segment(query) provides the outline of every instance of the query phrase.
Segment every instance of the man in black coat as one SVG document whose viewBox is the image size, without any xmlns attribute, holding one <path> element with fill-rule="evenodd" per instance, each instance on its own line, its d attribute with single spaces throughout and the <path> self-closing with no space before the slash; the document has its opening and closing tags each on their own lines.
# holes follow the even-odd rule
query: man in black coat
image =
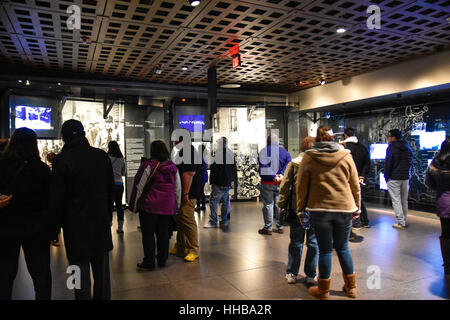
<svg viewBox="0 0 450 320">
<path fill-rule="evenodd" d="M 386 156 L 384 168 L 384 175 L 387 183 L 390 196 L 392 201 L 392 205 L 396 216 L 397 223 L 391 226 L 397 229 L 405 230 L 406 226 L 408 209 L 408 201 L 409 181 L 413 159 L 413 152 L 408 143 L 402 139 L 401 131 L 397 129 L 389 130 L 389 135 L 388 139 L 389 145 L 386 152 Z"/>
<path fill-rule="evenodd" d="M 364 145 L 360 143 L 355 135 L 355 129 L 351 128 L 347 128 L 344 132 L 344 139 L 343 143 L 345 148 L 350 150 L 358 172 L 360 184 L 364 184 L 368 177 L 370 169 L 370 158 L 368 150 Z M 364 227 L 369 228 L 369 224 L 368 215 L 366 207 L 362 198 L 361 199 L 361 212 L 359 219 L 353 221 L 353 227 L 359 228 L 360 227 Z"/>
<path fill-rule="evenodd" d="M 50 208 L 55 217 L 57 224 L 55 231 L 62 227 L 68 261 L 71 266 L 78 266 L 81 273 L 81 288 L 75 288 L 75 299 L 80 300 L 91 300 L 91 287 L 90 270 L 92 266 L 94 282 L 93 299 L 110 299 L 109 251 L 113 249 L 111 232 L 114 182 L 112 165 L 106 153 L 99 149 L 91 147 L 85 137 L 83 125 L 78 120 L 68 120 L 63 124 L 61 132 L 63 140 L 65 144 L 61 153 L 54 158 L 52 176 Z"/>
</svg>

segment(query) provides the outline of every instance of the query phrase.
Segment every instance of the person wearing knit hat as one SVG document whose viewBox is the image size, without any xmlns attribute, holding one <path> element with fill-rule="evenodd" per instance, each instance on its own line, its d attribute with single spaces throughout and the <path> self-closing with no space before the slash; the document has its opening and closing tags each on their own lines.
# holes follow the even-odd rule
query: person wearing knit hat
<svg viewBox="0 0 450 320">
<path fill-rule="evenodd" d="M 84 127 L 80 121 L 72 119 L 67 121 L 62 125 L 61 132 L 64 146 L 60 154 L 56 155 L 53 160 L 50 209 L 57 223 L 54 227 L 55 234 L 62 228 L 64 232 L 64 239 L 67 257 L 70 265 L 75 265 L 80 268 L 81 288 L 75 290 L 75 299 L 80 300 L 111 300 L 109 261 L 109 253 L 113 248 L 111 232 L 114 189 L 114 176 L 111 162 L 106 152 L 90 146 L 85 136 Z M 91 280 L 90 271 L 92 267 L 94 285 L 93 296 L 91 292 Z"/>
</svg>

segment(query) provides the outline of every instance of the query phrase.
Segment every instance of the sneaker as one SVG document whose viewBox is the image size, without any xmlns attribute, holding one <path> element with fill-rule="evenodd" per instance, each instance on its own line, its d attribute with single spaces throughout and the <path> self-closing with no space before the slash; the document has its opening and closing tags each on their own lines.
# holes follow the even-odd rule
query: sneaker
<svg viewBox="0 0 450 320">
<path fill-rule="evenodd" d="M 119 234 L 123 234 L 124 233 L 123 229 L 118 229 L 115 231 Z"/>
<path fill-rule="evenodd" d="M 179 251 L 176 247 L 172 247 L 174 248 L 169 249 L 169 254 L 175 255 L 179 255 L 184 254 L 188 251 L 185 250 L 184 252 Z"/>
<path fill-rule="evenodd" d="M 397 224 L 393 224 L 392 227 L 400 230 L 406 230 L 406 226 L 403 226 L 396 223 Z"/>
<path fill-rule="evenodd" d="M 199 255 L 198 254 L 190 253 L 189 254 L 185 256 L 184 260 L 187 262 L 192 262 L 199 258 Z"/>
<path fill-rule="evenodd" d="M 371 227 L 368 225 L 364 225 L 361 227 L 366 228 L 367 228 L 367 229 Z"/>
<path fill-rule="evenodd" d="M 228 222 L 220 222 L 220 227 L 224 227 L 228 226 Z"/>
<path fill-rule="evenodd" d="M 203 227 L 206 228 L 217 228 L 217 224 L 211 223 L 213 222 L 209 222 Z"/>
<path fill-rule="evenodd" d="M 264 229 L 260 229 L 259 231 L 258 229 L 258 233 L 264 235 L 272 235 L 272 231 Z"/>
<path fill-rule="evenodd" d="M 284 230 L 283 229 L 279 229 L 278 227 L 277 231 L 278 233 L 283 234 L 284 232 Z"/>
<path fill-rule="evenodd" d="M 286 277 L 288 284 L 295 284 L 297 279 L 297 278 L 294 274 L 290 273 L 289 273 L 285 275 L 287 276 Z"/>
<path fill-rule="evenodd" d="M 306 278 L 306 284 L 310 284 L 315 285 L 317 282 L 317 276 L 313 278 L 309 277 Z"/>
<path fill-rule="evenodd" d="M 150 271 L 155 269 L 155 266 L 153 265 L 146 265 L 142 263 L 138 263 L 137 266 L 137 268 L 142 270 L 146 270 Z"/>
</svg>

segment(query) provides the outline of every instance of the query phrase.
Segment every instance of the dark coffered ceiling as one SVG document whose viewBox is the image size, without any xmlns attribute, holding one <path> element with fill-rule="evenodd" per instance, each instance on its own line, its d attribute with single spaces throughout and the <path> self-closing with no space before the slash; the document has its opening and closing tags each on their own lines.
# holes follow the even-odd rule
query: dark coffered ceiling
<svg viewBox="0 0 450 320">
<path fill-rule="evenodd" d="M 219 83 L 239 83 L 249 89 L 289 92 L 318 85 L 322 78 L 329 82 L 365 72 L 420 55 L 428 54 L 448 47 L 450 43 L 450 25 L 448 21 L 450 0 L 427 0 L 423 1 L 395 0 L 358 1 L 352 0 L 306 0 L 302 1 L 276 0 L 257 1 L 203 0 L 199 6 L 192 8 L 187 0 L 10 0 L 0 2 L 0 61 L 4 70 L 48 74 L 86 76 L 134 80 L 174 84 L 207 85 L 207 67 L 216 62 Z M 370 30 L 366 27 L 367 7 L 376 3 L 381 9 L 381 30 Z M 68 16 L 67 7 L 74 4 L 82 9 L 81 30 L 68 30 L 66 23 Z M 232 69 L 228 50 L 235 45 L 239 45 L 243 64 L 240 68 Z M 162 64 L 162 74 L 154 74 L 151 69 Z M 335 33 L 338 26 L 346 26 L 347 32 L 342 34 Z"/>
</svg>

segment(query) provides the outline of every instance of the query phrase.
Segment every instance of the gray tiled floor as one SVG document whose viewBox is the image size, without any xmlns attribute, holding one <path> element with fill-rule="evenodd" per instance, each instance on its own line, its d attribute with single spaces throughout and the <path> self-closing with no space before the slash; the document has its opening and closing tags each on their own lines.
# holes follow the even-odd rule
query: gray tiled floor
<svg viewBox="0 0 450 320">
<path fill-rule="evenodd" d="M 200 259 L 193 263 L 185 263 L 182 258 L 170 256 L 167 267 L 151 272 L 137 272 L 136 263 L 142 258 L 141 235 L 137 229 L 138 217 L 130 212 L 126 214 L 125 234 L 121 236 L 113 235 L 115 248 L 111 254 L 111 282 L 113 299 L 192 299 L 196 300 L 211 299 L 312 299 L 302 281 L 294 285 L 287 284 L 284 278 L 289 240 L 288 232 L 269 236 L 258 235 L 257 231 L 262 225 L 261 205 L 254 202 L 233 202 L 231 223 L 227 230 L 199 228 L 200 248 Z M 410 215 L 408 231 L 399 231 L 391 227 L 395 219 L 390 211 L 370 210 L 371 229 L 362 229 L 357 233 L 365 238 L 361 243 L 350 243 L 357 275 L 359 299 L 445 299 L 450 296 L 443 277 L 443 271 L 438 238 L 440 230 L 439 220 Z M 53 299 L 73 299 L 73 293 L 66 288 L 67 275 L 65 271 L 68 266 L 63 247 L 57 248 L 52 247 Z M 33 299 L 33 287 L 21 254 L 18 276 L 15 282 L 14 299 Z M 331 299 L 346 299 L 341 290 L 343 283 L 337 258 L 334 254 Z M 381 289 L 368 289 L 367 282 L 370 276 L 367 272 L 367 268 L 372 265 L 380 266 L 381 274 Z M 197 216 L 200 226 L 204 226 L 208 214 L 202 213 Z M 300 278 L 304 277 L 302 267 Z"/>
</svg>

